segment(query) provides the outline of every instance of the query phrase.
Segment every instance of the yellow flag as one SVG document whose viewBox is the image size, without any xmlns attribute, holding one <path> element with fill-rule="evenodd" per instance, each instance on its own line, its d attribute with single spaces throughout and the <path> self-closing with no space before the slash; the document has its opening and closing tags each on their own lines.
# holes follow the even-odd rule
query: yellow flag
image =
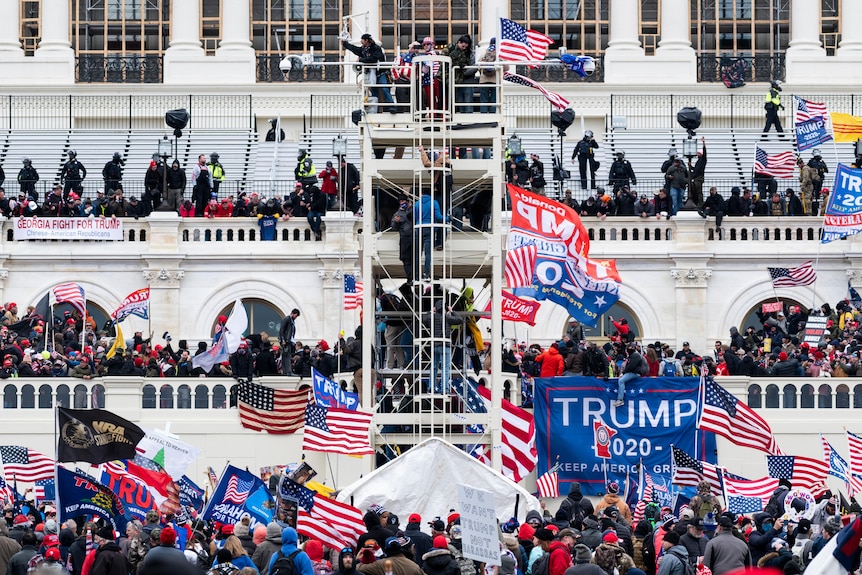
<svg viewBox="0 0 862 575">
<path fill-rule="evenodd" d="M 118 350 L 124 349 L 124 339 L 119 322 L 116 325 L 116 337 L 111 347 L 107 352 L 105 356 L 106 359 L 110 359 L 116 354 Z"/>
<path fill-rule="evenodd" d="M 862 137 L 862 117 L 853 116 L 848 114 L 832 112 L 831 117 L 835 143 L 852 143 Z"/>
</svg>

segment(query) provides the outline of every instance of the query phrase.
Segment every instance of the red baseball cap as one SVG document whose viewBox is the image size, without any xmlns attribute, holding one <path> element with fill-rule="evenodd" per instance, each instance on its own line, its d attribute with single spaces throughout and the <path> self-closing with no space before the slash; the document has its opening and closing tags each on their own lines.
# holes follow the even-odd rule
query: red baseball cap
<svg viewBox="0 0 862 575">
<path fill-rule="evenodd" d="M 58 547 L 60 544 L 59 540 L 58 535 L 54 534 L 49 534 L 44 537 L 43 541 L 43 545 L 47 547 Z"/>
<path fill-rule="evenodd" d="M 416 513 L 414 513 L 410 515 L 408 519 L 408 523 L 421 523 L 421 515 Z"/>
</svg>

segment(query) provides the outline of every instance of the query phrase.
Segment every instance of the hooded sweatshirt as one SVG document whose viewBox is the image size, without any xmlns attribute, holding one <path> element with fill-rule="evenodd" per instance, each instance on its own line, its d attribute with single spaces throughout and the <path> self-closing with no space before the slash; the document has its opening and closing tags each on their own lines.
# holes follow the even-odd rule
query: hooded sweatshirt
<svg viewBox="0 0 862 575">
<path fill-rule="evenodd" d="M 259 570 L 261 575 L 268 575 L 269 571 L 269 563 L 272 556 L 280 550 L 282 546 L 282 527 L 273 521 L 266 526 L 266 538 L 257 547 L 252 557 L 252 561 Z"/>
<path fill-rule="evenodd" d="M 356 558 L 353 552 L 343 548 L 339 554 L 338 561 L 338 569 L 334 575 L 357 575 L 358 572 L 356 568 Z M 352 563 L 350 568 L 346 568 L 344 562 L 344 558 L 348 555 L 354 558 L 354 562 Z"/>
<path fill-rule="evenodd" d="M 282 532 L 281 540 L 282 544 L 280 551 L 283 556 L 288 556 L 297 550 L 297 533 L 295 529 L 291 527 L 285 527 Z M 294 557 L 294 575 L 314 575 L 312 563 L 308 556 L 305 552 L 301 551 Z M 274 564 L 279 557 L 277 553 L 273 555 L 268 564 L 267 573 L 271 572 Z"/>
<path fill-rule="evenodd" d="M 562 502 L 558 511 L 564 510 L 567 514 L 570 520 L 577 514 L 576 506 L 580 507 L 584 516 L 592 515 L 594 511 L 592 503 L 581 494 L 581 485 L 577 482 L 572 482 L 569 493 L 565 500 Z M 573 526 L 580 529 L 580 525 Z"/>
</svg>

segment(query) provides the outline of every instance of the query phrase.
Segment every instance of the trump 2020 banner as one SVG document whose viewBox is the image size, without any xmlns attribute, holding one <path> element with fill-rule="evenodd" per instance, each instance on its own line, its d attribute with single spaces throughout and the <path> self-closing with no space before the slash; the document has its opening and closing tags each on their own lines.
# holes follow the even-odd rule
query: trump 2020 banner
<svg viewBox="0 0 862 575">
<path fill-rule="evenodd" d="M 802 122 L 796 124 L 795 128 L 798 151 L 804 151 L 827 142 L 832 141 L 832 136 L 827 129 L 824 118 L 820 116 L 815 116 L 809 120 Z"/>
<path fill-rule="evenodd" d="M 696 430 L 699 394 L 699 378 L 642 378 L 626 386 L 625 404 L 613 408 L 617 390 L 616 382 L 590 377 L 557 377 L 553 378 L 536 378 L 534 401 L 539 477 L 557 462 L 561 465 L 558 474 L 562 493 L 568 493 L 561 484 L 579 482 L 585 495 L 604 494 L 608 481 L 617 481 L 620 486 L 631 485 L 638 478 L 638 466 L 642 461 L 645 471 L 661 484 L 670 485 L 672 478 L 672 445 L 709 462 L 716 462 L 714 435 Z"/>
<path fill-rule="evenodd" d="M 576 212 L 572 208 L 509 184 L 508 188 L 512 205 L 512 220 L 508 237 L 508 250 L 513 250 L 532 245 L 536 247 L 535 262 L 529 283 L 523 287 L 514 287 L 512 293 L 519 297 L 529 297 L 538 301 L 547 299 L 565 308 L 570 316 L 589 326 L 596 326 L 600 316 L 613 306 L 619 298 L 620 277 L 603 263 L 589 258 L 589 240 L 587 231 Z"/>
<path fill-rule="evenodd" d="M 862 169 L 855 169 L 840 163 L 836 170 L 833 191 L 829 198 L 825 213 L 823 232 L 821 242 L 828 243 L 846 236 L 858 234 L 862 229 Z"/>
</svg>

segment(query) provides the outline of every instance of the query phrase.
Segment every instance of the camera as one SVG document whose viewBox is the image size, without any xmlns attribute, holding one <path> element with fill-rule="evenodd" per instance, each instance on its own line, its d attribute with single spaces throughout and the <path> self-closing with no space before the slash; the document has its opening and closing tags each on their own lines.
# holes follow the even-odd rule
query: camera
<svg viewBox="0 0 862 575">
<path fill-rule="evenodd" d="M 279 63 L 279 69 L 284 73 L 290 72 L 293 66 L 291 57 L 284 57 Z"/>
<path fill-rule="evenodd" d="M 583 63 L 583 72 L 588 76 L 594 75 L 596 68 L 595 60 L 592 58 L 587 58 Z"/>
</svg>

